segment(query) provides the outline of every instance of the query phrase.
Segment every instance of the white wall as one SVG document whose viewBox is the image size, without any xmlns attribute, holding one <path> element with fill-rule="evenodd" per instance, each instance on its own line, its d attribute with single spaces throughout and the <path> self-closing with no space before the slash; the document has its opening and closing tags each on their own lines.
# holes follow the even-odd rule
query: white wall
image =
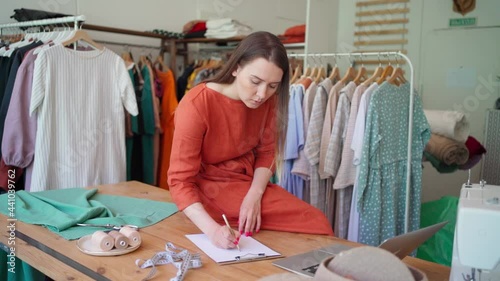
<svg viewBox="0 0 500 281">
<path fill-rule="evenodd" d="M 448 29 L 448 22 L 450 18 L 462 18 L 460 14 L 454 13 L 452 9 L 452 1 L 418 0 L 411 0 L 409 5 L 410 11 L 409 17 L 408 54 L 416 70 L 415 74 L 416 88 L 422 96 L 424 108 L 443 110 L 460 110 L 466 113 L 471 124 L 471 134 L 482 142 L 484 138 L 483 132 L 485 116 L 484 112 L 486 108 L 492 108 L 494 102 L 499 96 L 499 83 L 494 78 L 500 74 L 500 27 L 500 18 L 497 14 L 500 9 L 500 1 L 492 0 L 476 1 L 476 9 L 464 17 L 476 17 L 478 29 Z M 467 173 L 463 171 L 456 172 L 451 174 L 438 174 L 430 164 L 425 164 L 423 179 L 423 201 L 435 200 L 444 195 L 451 195 L 458 196 L 460 188 L 467 178 Z M 353 50 L 355 13 L 356 12 L 355 1 L 349 0 L 341 0 L 339 6 L 339 16 L 337 46 L 337 51 Z M 480 164 L 472 170 L 472 182 L 478 182 L 480 175 Z M 448 80 L 449 75 L 456 81 Z M 495 28 L 485 28 L 488 26 L 498 26 Z"/>
<path fill-rule="evenodd" d="M 467 114 L 471 127 L 471 134 L 480 141 L 484 141 L 485 110 L 493 107 L 495 101 L 499 96 L 499 86 L 496 76 L 500 74 L 500 27 L 500 19 L 497 14 L 500 9 L 500 2 L 495 0 L 485 0 L 476 2 L 476 9 L 464 17 L 476 17 L 479 29 L 448 29 L 448 22 L 450 18 L 462 18 L 460 14 L 454 13 L 451 8 L 451 2 L 437 1 L 424 1 L 420 63 L 420 85 L 424 106 L 429 109 L 448 110 L 459 110 Z M 468 173 L 464 171 L 459 171 L 452 174 L 438 174 L 431 165 L 426 164 L 424 169 L 423 194 L 425 200 L 433 200 L 448 194 L 458 196 L 461 185 L 467 180 Z M 477 183 L 480 179 L 480 164 L 472 170 L 472 181 Z M 485 28 L 490 26 L 498 26 L 495 28 Z"/>
</svg>

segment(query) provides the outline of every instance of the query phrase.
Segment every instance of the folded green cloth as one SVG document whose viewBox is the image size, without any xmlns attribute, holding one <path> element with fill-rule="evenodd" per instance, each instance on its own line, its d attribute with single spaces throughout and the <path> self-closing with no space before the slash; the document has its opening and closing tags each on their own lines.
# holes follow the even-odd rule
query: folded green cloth
<svg viewBox="0 0 500 281">
<path fill-rule="evenodd" d="M 68 189 L 33 192 L 19 191 L 15 193 L 15 218 L 25 223 L 41 225 L 69 240 L 76 239 L 86 235 L 91 234 L 97 230 L 105 230 L 103 228 L 75 226 L 78 223 L 123 225 L 128 224 L 144 227 L 154 224 L 170 216 L 178 211 L 176 204 L 143 199 L 111 195 L 99 194 L 97 189 L 72 188 Z M 2 194 L 0 198 L 0 213 L 10 216 L 8 200 L 8 194 Z"/>
<path fill-rule="evenodd" d="M 448 165 L 443 162 L 442 162 L 433 155 L 429 153 L 425 150 L 423 154 L 425 157 L 439 173 L 452 173 L 458 170 L 458 166 L 459 165 L 455 164 Z"/>
</svg>

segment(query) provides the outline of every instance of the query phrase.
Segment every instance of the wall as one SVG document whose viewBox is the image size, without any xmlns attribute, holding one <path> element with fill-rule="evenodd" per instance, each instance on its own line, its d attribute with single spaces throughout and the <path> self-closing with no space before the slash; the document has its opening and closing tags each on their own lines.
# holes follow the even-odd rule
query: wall
<svg viewBox="0 0 500 281">
<path fill-rule="evenodd" d="M 485 116 L 484 112 L 486 108 L 492 108 L 494 102 L 499 96 L 499 84 L 496 78 L 500 73 L 500 51 L 497 47 L 500 43 L 500 19 L 496 14 L 500 9 L 500 2 L 495 0 L 487 0 L 477 1 L 476 9 L 464 17 L 477 17 L 477 29 L 448 28 L 448 19 L 453 18 L 462 18 L 460 14 L 454 13 L 452 9 L 452 1 L 410 0 L 409 28 L 407 51 L 415 69 L 416 88 L 422 97 L 424 108 L 442 110 L 459 110 L 466 113 L 471 125 L 471 134 L 482 142 L 484 138 L 483 132 Z M 433 167 L 426 163 L 424 167 L 423 182 L 423 201 L 435 200 L 444 195 L 451 195 L 458 196 L 461 185 L 467 180 L 468 172 L 461 171 L 450 174 L 438 174 Z M 340 0 L 337 46 L 337 51 L 352 50 L 355 17 L 355 1 L 349 0 Z M 478 182 L 480 178 L 480 164 L 472 170 L 472 182 Z"/>
</svg>

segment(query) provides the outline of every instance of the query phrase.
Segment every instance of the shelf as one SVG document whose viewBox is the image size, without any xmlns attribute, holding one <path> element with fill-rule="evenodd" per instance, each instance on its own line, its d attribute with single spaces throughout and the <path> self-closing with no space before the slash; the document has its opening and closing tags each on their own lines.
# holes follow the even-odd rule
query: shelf
<svg viewBox="0 0 500 281">
<path fill-rule="evenodd" d="M 305 48 L 305 43 L 287 43 L 289 44 L 284 44 L 284 47 L 287 49 L 300 49 Z"/>
<path fill-rule="evenodd" d="M 154 38 L 163 39 L 169 39 L 168 37 L 158 34 L 150 32 L 137 31 L 133 30 L 118 28 L 108 27 L 106 26 L 94 25 L 83 23 L 82 28 L 88 30 L 99 31 L 113 33 L 131 35 L 137 36 Z"/>
<path fill-rule="evenodd" d="M 223 39 L 211 38 L 197 38 L 179 39 L 175 39 L 175 42 L 178 43 L 217 43 L 236 42 L 240 41 L 245 37 L 234 37 L 230 38 Z"/>
</svg>

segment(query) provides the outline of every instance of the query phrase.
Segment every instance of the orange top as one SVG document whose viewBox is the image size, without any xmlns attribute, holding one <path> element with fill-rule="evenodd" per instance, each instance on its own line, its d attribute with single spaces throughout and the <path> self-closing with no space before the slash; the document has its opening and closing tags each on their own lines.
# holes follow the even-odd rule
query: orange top
<svg viewBox="0 0 500 281">
<path fill-rule="evenodd" d="M 253 177 L 253 171 L 259 167 L 273 168 L 275 148 L 275 110 L 276 98 L 271 98 L 259 107 L 255 109 L 250 109 L 241 101 L 231 99 L 216 91 L 206 87 L 205 82 L 193 87 L 182 99 L 175 113 L 175 128 L 168 180 L 172 196 L 180 210 L 196 202 L 201 202 L 198 183 L 202 179 L 207 179 L 212 182 L 251 181 Z"/>
<path fill-rule="evenodd" d="M 159 164 L 158 183 L 161 188 L 168 189 L 167 175 L 169 167 L 172 144 L 174 129 L 174 112 L 178 105 L 176 93 L 175 79 L 171 69 L 166 72 L 157 71 L 157 75 L 163 86 L 163 95 L 161 103 L 161 108 L 160 121 L 163 132 L 160 138 L 160 151 Z"/>
</svg>

